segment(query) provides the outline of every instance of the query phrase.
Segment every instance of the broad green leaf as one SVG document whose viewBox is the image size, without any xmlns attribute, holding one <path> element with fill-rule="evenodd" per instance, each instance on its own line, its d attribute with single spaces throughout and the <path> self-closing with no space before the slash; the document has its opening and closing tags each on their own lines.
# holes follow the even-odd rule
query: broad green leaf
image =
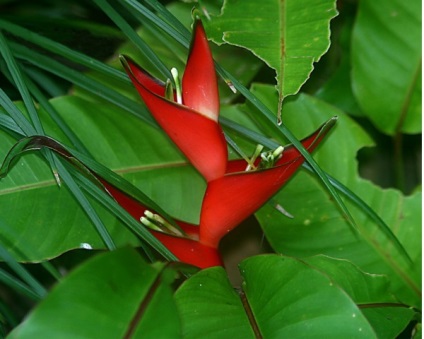
<svg viewBox="0 0 424 339">
<path fill-rule="evenodd" d="M 340 287 L 358 304 L 361 311 L 373 327 L 379 338 L 394 338 L 407 327 L 416 315 L 415 311 L 411 308 L 398 302 L 393 295 L 386 292 L 390 289 L 388 278 L 383 275 L 371 274 L 363 272 L 349 261 L 336 259 L 320 255 L 301 259 L 308 264 L 329 276 L 332 281 Z"/>
<path fill-rule="evenodd" d="M 145 124 L 138 119 L 110 106 L 101 106 L 76 97 L 61 97 L 51 102 L 65 121 L 99 162 L 122 175 L 138 187 L 173 216 L 197 223 L 201 199 L 205 188 L 203 180 L 191 167 L 187 166 L 180 154 L 161 132 Z M 0 204 L 8 213 L 3 213 L 0 217 L 3 244 L 17 259 L 27 261 L 38 261 L 54 257 L 72 248 L 104 248 L 102 242 L 86 216 L 65 187 L 58 187 L 45 163 L 35 155 L 27 155 L 19 159 L 6 178 L 0 180 Z M 101 217 L 118 247 L 127 244 L 138 244 L 136 238 L 114 217 L 94 202 Z M 54 126 L 41 110 L 40 115 L 48 135 L 58 138 L 66 144 L 66 139 Z M 0 132 L 0 152 L 4 157 L 16 141 L 6 133 Z M 183 194 L 186 198 L 180 199 Z"/>
<path fill-rule="evenodd" d="M 415 313 L 411 308 L 401 307 L 390 307 L 390 305 L 382 305 L 382 307 L 377 307 L 361 308 L 362 313 L 366 316 L 368 320 L 372 325 L 376 332 L 378 333 L 380 338 L 398 338 L 399 334 L 401 334 L 408 324 L 414 319 Z"/>
<path fill-rule="evenodd" d="M 124 249 L 116 251 L 102 254 L 95 257 L 78 267 L 52 289 L 50 293 L 9 336 L 9 338 L 114 338 L 131 337 L 135 338 L 178 337 L 180 330 L 180 325 L 176 307 L 172 299 L 171 285 L 173 278 L 163 265 L 148 266 L 134 249 Z"/>
<path fill-rule="evenodd" d="M 389 281 L 385 275 L 370 274 L 362 271 L 356 266 L 349 261 L 321 255 L 301 259 L 306 263 L 318 270 L 326 274 L 354 300 L 358 304 L 390 302 L 394 302 L 396 301 L 394 297 L 386 293 L 389 288 Z"/>
<path fill-rule="evenodd" d="M 220 16 L 210 16 L 210 21 L 204 20 L 209 38 L 219 44 L 226 43 L 242 47 L 249 50 L 261 59 L 270 67 L 275 70 L 280 103 L 287 96 L 297 93 L 302 85 L 308 78 L 313 69 L 313 63 L 318 61 L 328 48 L 330 43 L 329 38 L 330 34 L 329 25 L 330 20 L 335 17 L 337 13 L 334 0 L 292 1 L 268 0 L 264 1 L 248 0 L 243 1 L 243 5 L 233 0 L 225 0 Z M 280 113 L 281 106 L 278 107 L 278 118 Z"/>
<path fill-rule="evenodd" d="M 177 307 L 182 317 L 183 334 L 188 338 L 208 337 L 215 338 L 221 335 L 248 338 L 260 336 L 266 338 L 327 337 L 374 338 L 375 334 L 367 321 L 353 301 L 323 273 L 296 259 L 277 255 L 265 255 L 247 259 L 241 263 L 240 270 L 243 280 L 242 289 L 238 296 L 229 284 L 224 272 L 221 268 L 213 268 L 201 271 L 185 282 L 176 293 Z"/>
<path fill-rule="evenodd" d="M 272 337 L 294 337 L 298 336 L 329 337 L 348 337 L 352 338 L 375 337 L 372 329 L 355 304 L 345 293 L 326 276 L 300 261 L 289 257 L 273 255 L 256 257 L 245 260 L 240 266 L 241 273 L 245 280 L 243 288 L 261 332 L 265 338 Z"/>
<path fill-rule="evenodd" d="M 315 94 L 315 96 L 325 101 L 330 103 L 345 112 L 355 116 L 363 116 L 363 113 L 359 107 L 352 90 L 350 50 L 351 48 L 351 33 L 353 25 L 351 21 L 347 20 L 336 37 L 332 39 L 331 49 L 328 54 L 334 53 L 333 54 L 340 58 L 338 64 L 333 66 L 336 62 L 331 59 L 330 60 L 333 70 L 329 79 Z"/>
<path fill-rule="evenodd" d="M 400 192 L 393 189 L 382 189 L 359 177 L 357 169 L 356 152 L 362 147 L 372 145 L 370 139 L 360 127 L 341 112 L 329 105 L 305 95 L 301 95 L 295 99 L 285 103 L 283 115 L 287 123 L 300 137 L 308 134 L 313 126 L 333 115 L 338 114 L 339 120 L 336 127 L 313 157 L 325 170 L 352 190 L 367 203 L 382 218 L 406 249 L 414 263 L 412 267 L 400 256 L 400 252 L 394 248 L 392 241 L 362 212 L 346 201 L 359 228 L 359 234 L 354 234 L 348 227 L 346 222 L 315 178 L 305 173 L 298 173 L 290 183 L 275 198 L 295 218 L 289 219 L 271 207 L 266 205 L 257 215 L 270 243 L 277 252 L 300 257 L 321 254 L 350 260 L 366 272 L 380 274 L 388 274 L 393 291 L 404 302 L 415 305 L 420 302 L 420 271 L 421 245 L 420 241 L 421 227 L 421 193 L 418 192 L 411 196 L 403 196 Z M 270 85 L 267 93 L 275 96 Z"/>
<path fill-rule="evenodd" d="M 219 267 L 203 270 L 193 276 L 183 284 L 175 294 L 175 298 L 177 306 L 182 322 L 182 332 L 184 338 L 221 338 L 226 337 L 255 338 L 254 333 L 250 326 L 248 318 L 246 314 L 239 296 L 229 283 L 225 270 Z"/>
<path fill-rule="evenodd" d="M 353 32 L 352 46 L 353 90 L 362 109 L 380 131 L 392 135 L 400 132 L 407 133 L 420 133 L 421 127 L 421 0 L 411 0 L 407 2 L 400 0 L 387 1 L 383 0 L 375 1 L 361 1 Z"/>
</svg>

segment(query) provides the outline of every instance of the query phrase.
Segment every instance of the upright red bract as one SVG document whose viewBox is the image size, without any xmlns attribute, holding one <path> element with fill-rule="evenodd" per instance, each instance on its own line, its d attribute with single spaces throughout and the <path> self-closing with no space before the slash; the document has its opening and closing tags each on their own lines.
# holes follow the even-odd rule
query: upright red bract
<svg viewBox="0 0 424 339">
<path fill-rule="evenodd" d="M 291 145 L 269 165 L 260 167 L 265 160 L 258 159 L 253 169 L 246 170 L 247 164 L 244 160 L 228 161 L 226 140 L 218 121 L 219 109 L 219 98 L 214 63 L 203 26 L 200 21 L 195 21 L 194 34 L 186 67 L 182 81 L 182 102 L 178 103 L 171 99 L 165 97 L 165 84 L 152 77 L 128 57 L 121 57 L 124 67 L 137 90 L 153 116 L 161 127 L 206 180 L 207 187 L 202 203 L 199 226 L 190 225 L 181 221 L 176 221 L 186 234 L 182 236 L 177 236 L 152 230 L 153 234 L 172 252 L 182 261 L 203 268 L 222 264 L 218 251 L 218 246 L 221 239 L 247 217 L 259 208 L 287 182 L 304 160 L 299 151 Z M 146 208 L 134 200 L 107 184 L 108 189 L 119 203 L 138 219 L 144 214 Z M 314 150 L 333 124 L 324 125 L 309 137 L 302 141 L 303 146 L 310 152 Z"/>
</svg>

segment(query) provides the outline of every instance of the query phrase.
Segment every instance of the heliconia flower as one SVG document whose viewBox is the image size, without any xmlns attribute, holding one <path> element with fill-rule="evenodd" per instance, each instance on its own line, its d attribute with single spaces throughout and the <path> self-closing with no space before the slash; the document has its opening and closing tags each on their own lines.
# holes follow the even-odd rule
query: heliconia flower
<svg viewBox="0 0 424 339">
<path fill-rule="evenodd" d="M 299 151 L 292 145 L 284 149 L 281 157 L 275 162 L 271 168 L 246 171 L 246 161 L 242 160 L 229 161 L 227 165 L 227 171 L 225 175 L 208 183 L 202 205 L 200 219 L 199 242 L 212 247 L 217 247 L 221 239 L 230 231 L 258 209 L 276 193 L 292 176 L 304 160 Z M 330 121 L 313 134 L 302 141 L 303 146 L 311 153 L 333 125 L 333 121 Z"/>
<path fill-rule="evenodd" d="M 156 231 L 151 230 L 151 233 L 181 261 L 201 268 L 204 268 L 216 266 L 222 266 L 223 264 L 217 248 L 213 248 L 202 244 L 198 241 L 199 235 L 199 227 L 182 221 L 176 220 L 177 223 L 182 230 L 186 233 L 185 237 L 179 237 Z M 133 198 L 127 195 L 105 181 L 101 180 L 103 184 L 108 191 L 120 205 L 124 207 L 137 221 L 142 217 L 148 208 Z"/>
<path fill-rule="evenodd" d="M 200 21 L 197 21 L 194 28 L 194 36 L 186 68 L 182 80 L 182 105 L 165 98 L 165 84 L 151 77 L 148 73 L 141 69 L 130 59 L 126 57 L 121 58 L 127 72 L 154 118 L 163 129 L 190 161 L 195 168 L 209 181 L 222 176 L 226 172 L 227 149 L 224 135 L 218 122 L 219 106 L 219 100 L 216 75 L 212 56 L 210 51 L 205 33 Z"/>
<path fill-rule="evenodd" d="M 200 222 L 198 226 L 190 225 L 183 222 L 177 222 L 187 235 L 180 235 L 161 233 L 154 230 L 152 232 L 162 243 L 182 261 L 203 268 L 222 264 L 217 250 L 220 240 L 246 218 L 257 210 L 279 190 L 294 173 L 304 160 L 299 151 L 292 146 L 285 148 L 280 147 L 277 152 L 267 154 L 263 153 L 249 165 L 245 160 L 228 160 L 226 141 L 218 121 L 219 111 L 219 100 L 215 67 L 204 29 L 199 20 L 194 25 L 194 35 L 186 67 L 182 81 L 182 92 L 167 94 L 166 84 L 152 77 L 127 56 L 121 59 L 129 76 L 154 118 L 192 164 L 206 180 L 207 186 L 200 213 Z M 135 218 L 140 218 L 145 212 L 145 208 L 111 187 L 110 192 L 121 205 L 132 213 Z M 302 142 L 303 146 L 311 153 L 332 126 L 335 120 L 331 120 Z"/>
</svg>

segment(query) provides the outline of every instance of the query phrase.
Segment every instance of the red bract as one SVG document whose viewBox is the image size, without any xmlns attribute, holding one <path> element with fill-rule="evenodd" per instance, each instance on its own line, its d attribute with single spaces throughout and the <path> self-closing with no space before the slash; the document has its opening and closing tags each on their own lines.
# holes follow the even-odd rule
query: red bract
<svg viewBox="0 0 424 339">
<path fill-rule="evenodd" d="M 200 215 L 200 223 L 198 227 L 177 221 L 188 237 L 176 237 L 168 234 L 151 231 L 159 240 L 182 261 L 202 268 L 221 264 L 217 249 L 221 238 L 259 208 L 282 187 L 304 160 L 299 151 L 293 147 L 286 148 L 282 154 L 277 156 L 266 166 L 261 166 L 265 160 L 256 161 L 254 168 L 246 170 L 247 164 L 245 160 L 228 161 L 227 146 L 221 127 L 218 122 L 219 100 L 214 64 L 202 23 L 197 21 L 194 27 L 194 36 L 182 82 L 182 103 L 165 98 L 165 85 L 152 77 L 128 58 L 122 57 L 123 64 L 130 78 L 153 116 L 163 129 L 205 179 L 207 184 Z M 120 204 L 132 213 L 135 218 L 140 218 L 145 211 L 144 207 L 112 187 L 108 187 Z M 334 123 L 328 123 L 302 142 L 303 146 L 310 152 L 315 148 Z"/>
<path fill-rule="evenodd" d="M 152 234 L 168 248 L 180 261 L 194 265 L 200 268 L 204 268 L 222 265 L 222 261 L 216 248 L 213 248 L 202 244 L 198 241 L 199 235 L 199 227 L 182 221 L 176 221 L 177 223 L 186 234 L 187 238 L 171 236 L 165 233 L 152 231 Z M 144 214 L 147 208 L 134 199 L 120 191 L 102 179 L 102 182 L 111 195 L 115 198 L 118 203 L 122 206 L 138 221 Z"/>
<path fill-rule="evenodd" d="M 213 61 L 202 25 L 198 21 L 194 29 L 194 37 L 186 69 L 182 81 L 183 89 L 182 98 L 183 106 L 164 98 L 165 90 L 164 84 L 157 80 L 152 78 L 148 73 L 141 69 L 129 58 L 123 58 L 123 64 L 133 83 L 142 97 L 146 105 L 158 123 L 173 141 L 203 176 L 208 181 L 223 176 L 226 170 L 227 150 L 225 139 L 221 128 L 218 123 L 219 105 L 219 100 L 215 70 Z"/>
</svg>

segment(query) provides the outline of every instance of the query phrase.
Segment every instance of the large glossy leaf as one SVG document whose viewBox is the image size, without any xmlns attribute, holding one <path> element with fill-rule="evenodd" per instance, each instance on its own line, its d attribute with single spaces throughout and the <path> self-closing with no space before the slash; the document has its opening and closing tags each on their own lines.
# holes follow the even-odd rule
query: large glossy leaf
<svg viewBox="0 0 424 339">
<path fill-rule="evenodd" d="M 230 286 L 222 268 L 214 268 L 201 271 L 183 284 L 176 294 L 176 302 L 181 315 L 184 336 L 188 338 L 208 337 L 213 338 L 221 336 L 251 338 L 261 336 L 265 338 L 298 337 L 348 337 L 352 338 L 375 337 L 373 330 L 358 308 L 342 289 L 332 282 L 329 277 L 305 263 L 289 257 L 273 255 L 248 258 L 240 266 L 240 271 L 244 280 L 239 296 Z"/>
<path fill-rule="evenodd" d="M 268 0 L 259 2 L 255 0 L 244 0 L 242 7 L 237 1 L 225 0 L 220 16 L 210 16 L 210 21 L 205 20 L 206 29 L 209 37 L 219 44 L 226 43 L 246 48 L 263 60 L 276 71 L 276 76 L 280 102 L 287 96 L 297 93 L 302 85 L 308 78 L 313 69 L 313 63 L 319 60 L 328 48 L 330 43 L 329 38 L 330 34 L 329 25 L 330 20 L 337 14 L 334 0 L 292 1 Z"/>
<path fill-rule="evenodd" d="M 179 320 L 170 285 L 173 279 L 170 271 L 166 271 L 163 264 L 152 266 L 147 265 L 136 251 L 131 249 L 125 249 L 99 255 L 81 265 L 53 288 L 51 292 L 32 312 L 23 323 L 10 334 L 9 338 L 143 338 L 149 338 L 178 337 L 180 330 Z"/>
<path fill-rule="evenodd" d="M 362 304 L 390 302 L 396 302 L 394 296 L 388 295 L 387 291 L 389 288 L 389 281 L 386 276 L 366 273 L 362 271 L 348 260 L 337 259 L 322 255 L 316 255 L 318 256 L 308 257 L 301 260 L 326 274 L 339 286 L 358 304 Z"/>
<path fill-rule="evenodd" d="M 361 1 L 353 32 L 352 46 L 353 86 L 354 93 L 362 109 L 378 128 L 385 133 L 393 135 L 397 132 L 412 133 L 420 133 L 421 127 L 421 0 L 412 0 L 407 2 L 400 0 L 387 1 L 383 0 L 375 1 Z"/>
<path fill-rule="evenodd" d="M 316 180 L 306 173 L 299 173 L 275 199 L 295 218 L 289 219 L 267 205 L 257 215 L 269 240 L 276 251 L 300 257 L 318 254 L 326 254 L 331 256 L 350 260 L 364 270 L 371 273 L 388 274 L 393 288 L 399 298 L 405 302 L 415 304 L 420 303 L 420 269 L 421 247 L 420 239 L 421 229 L 421 194 L 418 192 L 411 196 L 403 196 L 400 192 L 393 189 L 382 189 L 359 177 L 357 170 L 356 152 L 360 148 L 371 144 L 370 139 L 360 127 L 341 112 L 324 103 L 305 95 L 301 95 L 295 100 L 286 103 L 283 111 L 283 115 L 290 127 L 300 135 L 305 135 L 310 128 L 319 121 L 335 114 L 340 115 L 337 127 L 314 157 L 323 168 L 359 195 L 383 219 L 406 249 L 414 262 L 412 266 L 404 260 L 387 236 L 361 211 L 349 205 L 360 231 L 358 235 L 351 231 L 337 209 Z M 269 87 L 269 95 L 274 95 Z M 303 124 L 298 124 L 299 118 Z"/>
<path fill-rule="evenodd" d="M 301 260 L 326 274 L 354 300 L 359 306 L 362 312 L 368 320 L 380 338 L 394 338 L 402 332 L 417 315 L 414 310 L 407 306 L 399 303 L 394 296 L 389 293 L 390 287 L 389 279 L 386 276 L 366 273 L 359 269 L 349 261 L 331 258 L 320 255 L 303 259 Z"/>
<path fill-rule="evenodd" d="M 204 188 L 203 180 L 189 167 L 185 165 L 185 161 L 171 143 L 157 130 L 148 126 L 138 119 L 110 106 L 100 106 L 76 97 L 64 97 L 53 100 L 53 104 L 66 122 L 75 132 L 84 144 L 99 162 L 121 174 L 148 194 L 174 216 L 196 222 L 198 217 L 198 210 Z M 26 261 L 37 261 L 56 256 L 72 248 L 102 248 L 104 245 L 87 217 L 64 186 L 58 188 L 48 167 L 37 155 L 26 155 L 19 159 L 6 178 L 0 181 L 0 198 L 2 209 L 9 211 L 0 216 L 3 244 L 16 258 Z M 99 214 L 118 246 L 138 243 L 135 237 L 109 213 L 100 207 Z M 48 134 L 66 143 L 66 138 L 58 131 L 42 111 L 41 116 Z M 3 132 L 0 135 L 0 153 L 5 156 L 16 140 Z M 186 178 L 190 177 L 190 183 L 198 182 L 195 186 L 176 179 L 185 174 Z M 184 189 L 187 194 L 187 200 L 180 197 Z M 190 211 L 182 216 L 181 210 Z"/>
<path fill-rule="evenodd" d="M 398 338 L 401 333 L 404 335 L 412 335 L 415 329 L 407 330 L 406 328 L 409 323 L 414 320 L 415 317 L 419 317 L 412 308 L 392 306 L 389 304 L 379 307 L 362 308 L 361 310 L 378 334 L 380 338 Z"/>
<path fill-rule="evenodd" d="M 182 285 L 176 294 L 176 301 L 182 321 L 183 327 L 183 336 L 187 338 L 204 338 L 233 337 L 254 338 L 254 332 L 250 325 L 249 320 L 246 314 L 239 296 L 230 284 L 223 268 L 213 268 L 204 270 L 192 277 Z"/>
<path fill-rule="evenodd" d="M 332 38 L 332 48 L 329 52 L 330 55 L 335 54 L 341 58 L 337 64 L 333 61 L 331 63 L 334 69 L 329 79 L 325 82 L 323 86 L 319 88 L 315 94 L 315 96 L 337 107 L 346 113 L 357 116 L 363 116 L 363 113 L 360 108 L 353 93 L 351 75 L 351 59 L 350 55 L 351 43 L 351 34 L 353 23 L 349 21 L 343 23 L 343 24 L 338 35 Z"/>
</svg>

